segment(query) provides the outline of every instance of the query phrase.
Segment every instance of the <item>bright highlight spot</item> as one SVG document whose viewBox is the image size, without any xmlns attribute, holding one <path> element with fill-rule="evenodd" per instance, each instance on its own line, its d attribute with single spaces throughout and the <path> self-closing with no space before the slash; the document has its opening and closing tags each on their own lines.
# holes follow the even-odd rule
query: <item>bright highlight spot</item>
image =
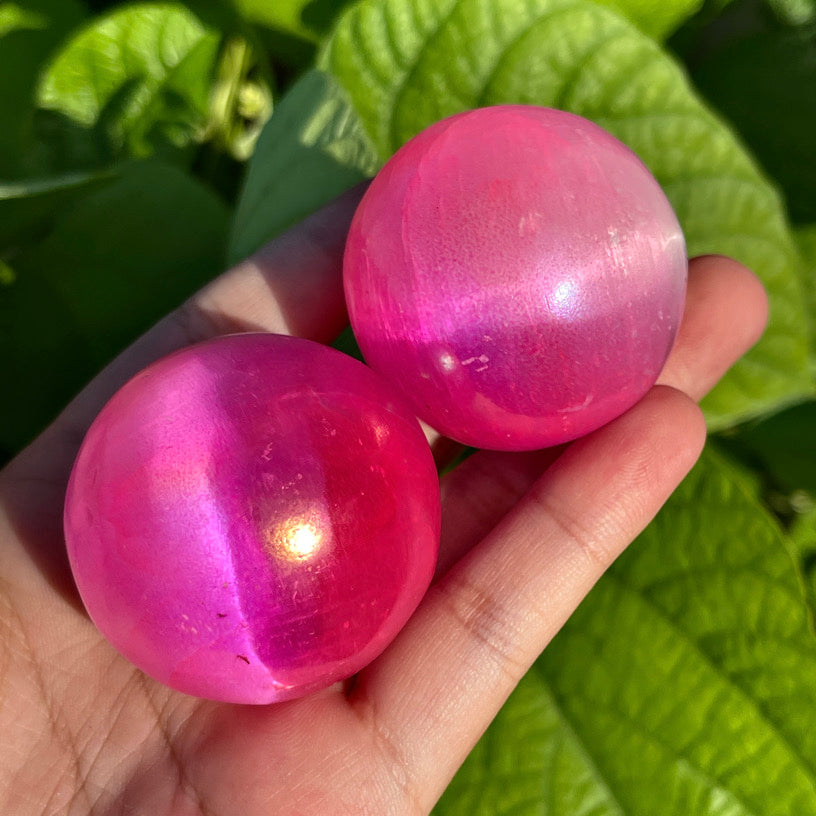
<svg viewBox="0 0 816 816">
<path fill-rule="evenodd" d="M 552 305 L 554 309 L 569 309 L 574 303 L 576 293 L 574 283 L 569 280 L 564 280 L 555 286 L 551 296 Z"/>
<path fill-rule="evenodd" d="M 305 524 L 294 527 L 288 538 L 288 549 L 295 557 L 304 557 L 312 554 L 318 549 L 322 537 L 311 524 Z"/>
<path fill-rule="evenodd" d="M 451 354 L 447 352 L 443 352 L 439 357 L 439 363 L 441 367 L 444 371 L 452 371 L 456 366 L 456 362 L 455 358 Z"/>
<path fill-rule="evenodd" d="M 295 519 L 289 521 L 277 529 L 269 532 L 268 541 L 268 549 L 276 557 L 291 561 L 302 561 L 317 553 L 320 549 L 323 538 L 322 534 L 312 522 L 308 522 L 301 519 Z"/>
</svg>

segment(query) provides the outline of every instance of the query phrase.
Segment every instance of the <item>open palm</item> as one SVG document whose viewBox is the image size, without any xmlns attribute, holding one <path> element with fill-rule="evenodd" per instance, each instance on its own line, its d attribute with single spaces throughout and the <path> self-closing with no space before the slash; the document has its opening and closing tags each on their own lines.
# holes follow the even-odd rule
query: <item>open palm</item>
<svg viewBox="0 0 816 816">
<path fill-rule="evenodd" d="M 346 323 L 340 271 L 344 237 L 359 193 L 348 194 L 215 281 L 158 324 L 99 375 L 42 436 L 0 474 L 0 812 L 10 814 L 266 814 L 426 814 L 517 682 L 604 570 L 650 520 L 699 455 L 705 430 L 695 403 L 759 336 L 767 313 L 764 292 L 752 274 L 729 259 L 711 256 L 692 261 L 686 311 L 678 341 L 657 387 L 623 417 L 565 448 L 527 454 L 478 452 L 442 478 L 443 534 L 438 576 L 417 612 L 386 652 L 352 680 L 300 700 L 268 706 L 237 706 L 198 700 L 160 686 L 124 660 L 103 640 L 84 612 L 70 576 L 62 534 L 62 503 L 71 465 L 86 428 L 109 396 L 137 370 L 167 352 L 213 335 L 244 330 L 270 330 L 330 341 Z M 453 451 L 445 440 L 431 439 L 441 461 Z"/>
</svg>

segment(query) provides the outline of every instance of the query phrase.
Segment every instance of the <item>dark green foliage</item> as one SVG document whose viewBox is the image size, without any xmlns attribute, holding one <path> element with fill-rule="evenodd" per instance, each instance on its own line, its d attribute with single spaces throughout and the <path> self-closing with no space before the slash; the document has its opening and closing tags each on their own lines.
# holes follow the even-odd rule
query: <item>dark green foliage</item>
<svg viewBox="0 0 816 816">
<path fill-rule="evenodd" d="M 778 4 L 777 14 L 759 4 L 738 4 L 725 20 L 732 20 L 732 36 L 709 36 L 711 41 L 691 57 L 692 76 L 698 89 L 735 127 L 768 172 L 784 190 L 791 218 L 798 223 L 816 222 L 816 165 L 813 161 L 813 134 L 816 128 L 816 6 L 811 5 L 810 15 L 805 2 Z M 799 19 L 806 21 L 801 25 L 792 25 L 791 21 Z"/>
</svg>

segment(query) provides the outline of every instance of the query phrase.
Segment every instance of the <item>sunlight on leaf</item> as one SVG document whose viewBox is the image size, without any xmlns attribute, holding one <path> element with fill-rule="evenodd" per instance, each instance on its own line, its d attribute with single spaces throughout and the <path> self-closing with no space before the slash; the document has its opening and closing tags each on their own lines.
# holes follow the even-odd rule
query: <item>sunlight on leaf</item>
<svg viewBox="0 0 816 816">
<path fill-rule="evenodd" d="M 724 458 L 709 452 L 651 525 L 591 593 L 522 682 L 454 780 L 435 812 L 438 816 L 546 813 L 550 816 L 650 814 L 670 816 L 792 816 L 816 812 L 816 644 L 797 572 L 779 527 L 759 505 L 752 486 Z"/>
<path fill-rule="evenodd" d="M 211 87 L 221 35 L 205 27 L 184 5 L 143 3 L 119 8 L 95 20 L 70 40 L 45 72 L 39 90 L 39 103 L 42 108 L 64 117 L 106 144 L 111 157 L 123 155 L 145 156 L 157 151 L 183 147 L 199 138 L 207 123 Z"/>
<path fill-rule="evenodd" d="M 48 19 L 46 15 L 35 10 L 27 9 L 9 1 L 0 6 L 0 38 L 12 31 L 20 29 L 35 30 L 46 28 L 48 24 Z"/>
<path fill-rule="evenodd" d="M 0 178 L 8 179 L 30 176 L 45 171 L 38 153 L 34 132 L 35 96 L 39 75 L 61 42 L 83 19 L 86 13 L 84 6 L 79 0 L 26 0 L 18 3 L 0 2 Z"/>
</svg>

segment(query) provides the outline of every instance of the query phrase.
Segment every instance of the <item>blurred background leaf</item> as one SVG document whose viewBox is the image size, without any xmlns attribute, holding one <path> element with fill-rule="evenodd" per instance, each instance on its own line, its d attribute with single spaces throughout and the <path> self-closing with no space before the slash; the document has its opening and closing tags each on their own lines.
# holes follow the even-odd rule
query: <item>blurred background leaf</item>
<svg viewBox="0 0 816 816">
<path fill-rule="evenodd" d="M 0 179 L 21 178 L 40 169 L 30 151 L 33 140 L 34 117 L 36 106 L 34 95 L 42 67 L 67 35 L 86 18 L 86 9 L 79 0 L 23 0 L 19 2 L 0 2 Z"/>
<path fill-rule="evenodd" d="M 246 20 L 282 31 L 316 44 L 329 32 L 332 24 L 342 9 L 350 4 L 351 0 L 277 0 L 273 3 L 266 0 L 235 0 L 236 6 Z"/>
<path fill-rule="evenodd" d="M 4 400 L 0 445 L 11 451 L 32 437 L 81 386 L 125 345 L 222 268 L 228 225 L 228 209 L 214 193 L 176 167 L 153 159 L 124 165 L 114 180 L 86 192 L 57 214 L 46 234 L 36 243 L 21 249 L 14 259 L 14 279 L 0 288 L 0 358 L 4 361 L 3 378 L 13 399 Z"/>
<path fill-rule="evenodd" d="M 798 491 L 807 491 L 816 502 L 816 410 L 816 402 L 808 401 L 789 408 L 755 423 L 747 423 L 725 439 L 730 450 L 737 456 L 741 456 L 757 470 L 765 475 L 773 489 L 786 495 L 790 495 Z"/>
<path fill-rule="evenodd" d="M 728 11 L 734 22 L 723 31 L 730 17 L 718 20 L 720 26 L 707 34 L 688 57 L 694 82 L 700 91 L 734 126 L 768 172 L 784 190 L 791 218 L 798 223 L 816 222 L 816 165 L 813 161 L 813 135 L 816 125 L 816 6 L 808 0 L 777 0 L 771 7 L 759 2 L 736 4 Z"/>
<path fill-rule="evenodd" d="M 70 172 L 61 176 L 37 178 L 33 180 L 14 182 L 0 185 L 0 249 L 5 249 L 6 255 L 38 236 L 40 227 L 51 219 L 78 195 L 111 179 L 114 175 L 113 171 Z"/>
<path fill-rule="evenodd" d="M 37 94 L 38 107 L 65 121 L 64 127 L 85 130 L 96 148 L 101 163 L 127 156 L 139 157 L 181 149 L 195 141 L 206 125 L 220 35 L 208 29 L 182 5 L 142 3 L 118 9 L 95 20 L 70 39 L 43 74 Z"/>
</svg>

